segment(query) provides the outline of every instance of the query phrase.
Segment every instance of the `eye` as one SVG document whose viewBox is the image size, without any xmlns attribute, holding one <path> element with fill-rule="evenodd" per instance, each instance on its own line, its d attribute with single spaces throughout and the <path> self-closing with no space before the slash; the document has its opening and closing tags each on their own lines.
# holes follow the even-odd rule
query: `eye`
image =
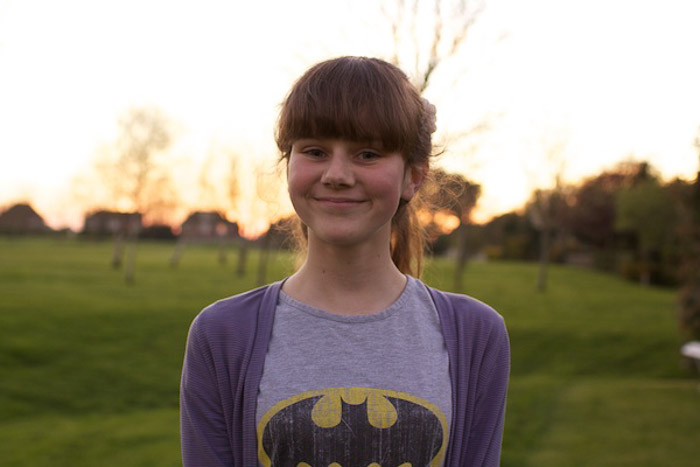
<svg viewBox="0 0 700 467">
<path fill-rule="evenodd" d="M 363 151 L 358 154 L 358 158 L 362 161 L 372 161 L 380 158 L 381 156 L 382 155 L 377 152 L 373 151 Z"/>
<path fill-rule="evenodd" d="M 325 156 L 325 155 L 324 151 L 318 148 L 307 148 L 303 150 L 304 154 L 305 154 L 313 158 L 321 158 Z"/>
</svg>

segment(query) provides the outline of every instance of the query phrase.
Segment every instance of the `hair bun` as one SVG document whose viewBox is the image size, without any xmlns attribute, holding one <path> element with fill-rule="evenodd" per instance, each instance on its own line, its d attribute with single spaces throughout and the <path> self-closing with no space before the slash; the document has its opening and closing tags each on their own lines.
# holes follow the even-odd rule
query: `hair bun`
<svg viewBox="0 0 700 467">
<path fill-rule="evenodd" d="M 436 125 L 436 107 L 425 98 L 421 98 L 424 110 L 422 126 L 431 134 L 435 132 L 437 128 Z"/>
</svg>

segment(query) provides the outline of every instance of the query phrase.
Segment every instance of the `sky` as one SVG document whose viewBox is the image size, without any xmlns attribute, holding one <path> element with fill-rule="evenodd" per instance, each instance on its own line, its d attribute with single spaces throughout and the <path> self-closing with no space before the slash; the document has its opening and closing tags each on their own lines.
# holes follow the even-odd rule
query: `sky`
<svg viewBox="0 0 700 467">
<path fill-rule="evenodd" d="M 198 178 L 203 166 L 225 153 L 238 155 L 243 200 L 230 214 L 241 222 L 259 228 L 263 219 L 289 213 L 289 203 L 283 200 L 271 208 L 258 200 L 253 171 L 275 174 L 277 154 L 272 134 L 279 104 L 295 79 L 314 62 L 340 55 L 365 55 L 389 58 L 393 51 L 390 21 L 396 2 L 368 0 L 226 1 L 0 0 L 0 207 L 28 199 L 52 226 L 79 228 L 95 182 L 94 163 L 117 136 L 118 121 L 130 108 L 157 107 L 174 123 L 174 144 L 164 157 L 172 168 L 185 207 L 202 206 Z M 700 128 L 700 2 L 631 0 L 488 0 L 459 52 L 441 62 L 425 95 L 438 107 L 438 138 L 446 153 L 435 163 L 483 185 L 476 217 L 478 221 L 520 207 L 534 188 L 551 186 L 556 173 L 573 182 L 628 159 L 647 160 L 666 177 L 693 178 L 698 168 L 698 153 L 692 144 Z M 414 43 L 424 44 L 421 37 L 402 39 L 400 54 L 408 53 Z"/>
</svg>

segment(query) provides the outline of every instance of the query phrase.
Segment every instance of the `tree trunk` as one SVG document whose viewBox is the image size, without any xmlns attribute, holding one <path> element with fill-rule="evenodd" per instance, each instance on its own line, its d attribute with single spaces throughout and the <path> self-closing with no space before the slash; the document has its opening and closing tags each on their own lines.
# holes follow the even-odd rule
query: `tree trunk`
<svg viewBox="0 0 700 467">
<path fill-rule="evenodd" d="M 175 248 L 171 257 L 170 258 L 169 263 L 172 268 L 177 268 L 184 252 L 186 245 L 186 241 L 185 237 L 181 235 L 176 243 Z"/>
<path fill-rule="evenodd" d="M 548 267 L 549 263 L 551 239 L 551 231 L 547 228 L 540 230 L 540 244 L 539 267 L 537 285 L 537 290 L 540 292 L 544 292 L 547 287 Z"/>
<path fill-rule="evenodd" d="M 225 236 L 221 235 L 219 238 L 219 245 L 218 260 L 219 264 L 223 266 L 227 264 L 227 240 Z"/>
<path fill-rule="evenodd" d="M 461 290 L 463 285 L 463 276 L 467 263 L 468 256 L 467 241 L 467 227 L 465 224 L 461 224 L 458 228 L 457 233 L 458 244 L 457 253 L 455 264 L 453 283 L 454 290 L 457 292 Z"/>
<path fill-rule="evenodd" d="M 679 326 L 682 337 L 686 340 L 700 340 L 700 221 L 687 233 L 686 242 L 687 248 L 681 271 L 684 273 L 683 282 L 678 295 L 678 314 Z"/>
<path fill-rule="evenodd" d="M 266 283 L 266 278 L 267 264 L 269 259 L 270 247 L 270 235 L 268 234 L 263 237 L 260 251 L 260 255 L 258 265 L 257 283 L 260 287 Z"/>
<path fill-rule="evenodd" d="M 687 203 L 688 215 L 686 219 L 683 238 L 685 252 L 681 269 L 683 282 L 679 295 L 678 317 L 681 333 L 684 339 L 691 340 L 700 340 L 700 172 L 699 170 L 691 192 L 691 196 Z M 696 142 L 700 155 L 700 131 Z"/>
<path fill-rule="evenodd" d="M 237 266 L 236 271 L 237 276 L 241 277 L 245 276 L 246 272 L 246 268 L 248 253 L 248 244 L 245 239 L 241 238 L 239 241 L 239 250 Z"/>
<path fill-rule="evenodd" d="M 640 285 L 644 287 L 648 287 L 651 283 L 651 256 L 648 250 L 644 249 L 641 253 L 640 258 Z"/>
<path fill-rule="evenodd" d="M 120 269 L 122 265 L 123 261 L 124 245 L 124 233 L 117 233 L 114 237 L 114 242 L 113 253 L 111 263 L 112 269 Z"/>
<path fill-rule="evenodd" d="M 127 236 L 126 268 L 125 269 L 125 280 L 128 285 L 134 284 L 135 280 L 135 272 L 136 252 L 140 226 L 140 218 L 133 214 L 129 217 Z"/>
<path fill-rule="evenodd" d="M 136 257 L 137 241 L 138 239 L 136 235 L 133 235 L 128 241 L 126 258 L 125 281 L 127 285 L 133 285 L 135 281 L 135 265 Z"/>
</svg>

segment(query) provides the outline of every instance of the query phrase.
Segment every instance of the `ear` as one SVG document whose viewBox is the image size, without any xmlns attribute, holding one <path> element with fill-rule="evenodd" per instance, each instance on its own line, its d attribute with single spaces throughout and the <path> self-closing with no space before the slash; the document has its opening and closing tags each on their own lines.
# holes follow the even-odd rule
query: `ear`
<svg viewBox="0 0 700 467">
<path fill-rule="evenodd" d="M 401 198 L 406 201 L 410 201 L 421 186 L 428 172 L 428 163 L 426 162 L 419 164 L 415 164 L 407 166 L 405 172 L 403 192 L 402 190 Z"/>
</svg>

